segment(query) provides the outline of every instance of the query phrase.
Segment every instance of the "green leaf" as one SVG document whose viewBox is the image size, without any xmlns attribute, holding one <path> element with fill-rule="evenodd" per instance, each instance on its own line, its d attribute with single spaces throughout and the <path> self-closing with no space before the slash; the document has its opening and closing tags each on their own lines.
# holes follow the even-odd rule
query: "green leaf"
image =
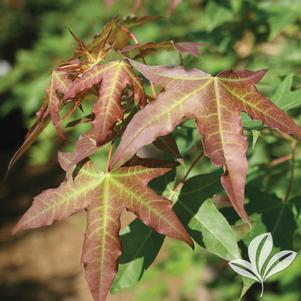
<svg viewBox="0 0 301 301">
<path fill-rule="evenodd" d="M 227 221 L 217 209 L 211 200 L 206 200 L 207 198 L 212 196 L 216 193 L 222 191 L 219 179 L 221 172 L 217 171 L 210 174 L 206 174 L 193 177 L 188 180 L 183 187 L 177 203 L 175 204 L 174 209 L 180 219 L 193 239 L 200 245 L 204 247 L 212 253 L 227 260 L 230 260 L 240 258 L 240 253 L 237 244 L 236 238 L 234 233 Z"/>
<path fill-rule="evenodd" d="M 253 130 L 259 130 L 263 128 L 263 125 L 261 121 L 259 120 L 253 120 L 245 113 L 241 113 L 241 117 L 243 126 L 244 129 Z"/>
<path fill-rule="evenodd" d="M 296 21 L 299 17 L 299 13 L 301 8 L 300 1 L 296 0 L 297 1 L 287 0 L 280 1 L 261 1 L 258 5 L 263 12 L 264 10 L 267 14 L 267 21 L 269 25 L 270 29 L 270 33 L 269 38 L 271 40 L 275 38 L 279 34 Z"/>
<path fill-rule="evenodd" d="M 254 280 L 244 277 L 242 278 L 243 280 L 243 285 L 241 293 L 239 300 L 242 300 L 246 293 L 255 282 Z"/>
<path fill-rule="evenodd" d="M 202 232 L 203 240 L 206 249 L 214 254 L 227 260 L 237 259 L 240 258 L 240 253 L 234 231 L 229 224 L 222 214 L 218 211 L 214 204 L 211 200 L 206 200 L 203 204 L 200 209 L 194 217 L 194 221 L 190 223 L 190 228 L 195 231 L 200 230 Z"/>
<path fill-rule="evenodd" d="M 141 278 L 146 269 L 150 266 L 155 259 L 164 241 L 164 236 L 155 232 L 136 219 L 136 220 L 123 230 L 121 234 L 121 238 L 123 253 L 120 258 L 118 271 L 110 292 L 115 293 L 121 289 L 130 287 L 136 284 Z"/>
<path fill-rule="evenodd" d="M 223 24 L 232 20 L 233 16 L 232 12 L 228 9 L 221 5 L 216 4 L 214 1 L 209 1 L 207 6 L 206 6 L 204 14 L 203 13 L 204 22 L 206 25 L 206 30 L 209 32 L 216 28 L 217 27 L 223 25 Z"/>
<path fill-rule="evenodd" d="M 255 130 L 251 130 L 252 134 L 252 149 L 254 149 L 258 139 L 260 135 L 260 131 Z"/>
<path fill-rule="evenodd" d="M 246 207 L 247 211 L 250 215 L 250 219 L 253 226 L 249 237 L 253 237 L 257 234 L 265 232 L 271 232 L 274 241 L 274 245 L 282 249 L 292 249 L 293 236 L 297 226 L 294 216 L 291 204 L 289 203 L 285 203 L 274 194 L 267 193 L 260 188 L 260 183 L 252 182 L 246 187 L 246 194 L 250 201 Z M 249 234 L 246 239 L 248 240 Z"/>
<path fill-rule="evenodd" d="M 279 107 L 285 111 L 301 106 L 301 90 L 291 91 L 293 82 L 293 74 L 288 74 L 282 82 L 278 87 L 275 93 L 272 98 L 273 102 Z"/>
</svg>

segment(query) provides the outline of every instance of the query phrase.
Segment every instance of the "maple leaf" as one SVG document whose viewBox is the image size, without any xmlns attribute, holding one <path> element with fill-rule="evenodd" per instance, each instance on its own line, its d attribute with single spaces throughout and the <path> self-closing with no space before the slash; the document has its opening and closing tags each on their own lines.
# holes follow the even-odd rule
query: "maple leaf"
<svg viewBox="0 0 301 301">
<path fill-rule="evenodd" d="M 198 48 L 202 43 L 175 43 L 171 41 L 167 42 L 155 43 L 152 42 L 128 48 L 124 47 L 128 44 L 131 37 L 128 27 L 138 26 L 158 18 L 151 16 L 145 16 L 143 17 L 128 17 L 121 20 L 117 17 L 114 18 L 104 26 L 103 30 L 94 37 L 90 43 L 86 44 L 82 41 L 70 30 L 69 31 L 77 42 L 78 46 L 72 58 L 63 62 L 52 72 L 50 84 L 46 91 L 46 95 L 43 103 L 37 114 L 37 120 L 28 133 L 23 143 L 14 155 L 8 166 L 7 175 L 16 162 L 30 147 L 35 140 L 47 125 L 50 116 L 58 134 L 61 138 L 65 138 L 60 126 L 61 119 L 59 113 L 61 105 L 65 105 L 68 98 L 73 98 L 73 106 L 64 117 L 64 119 L 70 116 L 81 103 L 83 96 L 81 92 L 85 92 L 91 88 L 96 84 L 101 85 L 101 89 L 98 101 L 94 108 L 94 113 L 96 117 L 93 122 L 95 131 L 96 140 L 98 145 L 103 144 L 112 139 L 111 134 L 112 130 L 117 122 L 124 117 L 123 111 L 120 104 L 121 97 L 126 86 L 132 86 L 135 100 L 139 100 L 142 107 L 145 103 L 146 99 L 141 81 L 135 74 L 127 61 L 118 62 L 114 61 L 110 63 L 101 65 L 105 58 L 116 50 L 123 49 L 127 51 L 126 55 L 131 55 L 136 52 L 146 54 L 155 50 L 166 49 L 175 49 L 182 53 L 186 52 L 195 55 L 199 55 Z M 68 97 L 63 97 L 65 93 Z M 72 84 L 71 79 L 75 80 Z M 68 91 L 70 87 L 72 91 Z"/>
<path fill-rule="evenodd" d="M 145 224 L 160 233 L 184 241 L 193 247 L 193 242 L 175 214 L 172 210 L 172 202 L 157 194 L 148 187 L 149 181 L 168 172 L 176 164 L 155 160 L 142 160 L 136 158 L 126 166 L 112 172 L 106 173 L 97 171 L 92 162 L 87 162 L 79 171 L 75 179 L 68 177 L 58 188 L 46 190 L 34 198 L 33 204 L 24 215 L 13 230 L 13 234 L 21 230 L 39 227 L 52 224 L 56 221 L 60 221 L 82 210 L 87 209 L 88 222 L 83 249 L 82 259 L 85 269 L 86 278 L 95 300 L 100 301 L 105 300 L 117 270 L 118 259 L 121 254 L 121 248 L 118 234 L 120 229 L 120 215 L 126 209 L 134 213 Z"/>
<path fill-rule="evenodd" d="M 150 103 L 142 110 L 135 115 L 127 127 L 123 135 L 119 146 L 112 162 L 113 169 L 120 166 L 135 154 L 139 148 L 154 141 L 157 137 L 167 135 L 185 118 L 196 118 L 197 127 L 202 137 L 205 154 L 210 158 L 213 164 L 224 167 L 224 174 L 221 179 L 222 184 L 227 193 L 232 204 L 236 211 L 244 220 L 249 221 L 243 205 L 245 181 L 247 170 L 247 161 L 246 156 L 247 142 L 244 136 L 240 118 L 240 112 L 244 111 L 253 119 L 259 119 L 268 126 L 294 136 L 301 140 L 301 131 L 292 119 L 277 107 L 267 98 L 258 92 L 255 85 L 265 74 L 265 70 L 255 71 L 225 71 L 216 76 L 212 76 L 196 69 L 186 70 L 181 67 L 147 66 L 131 60 L 132 65 L 151 81 L 165 88 L 156 100 Z"/>
<path fill-rule="evenodd" d="M 142 106 L 145 104 L 146 99 L 143 87 L 141 81 L 134 72 L 130 64 L 125 60 L 120 61 L 115 61 L 105 64 L 97 64 L 92 68 L 85 72 L 77 79 L 73 83 L 70 89 L 65 96 L 66 99 L 73 98 L 91 88 L 95 85 L 99 85 L 99 98 L 95 105 L 94 104 L 93 112 L 95 116 L 93 123 L 95 137 L 98 145 L 104 144 L 111 134 L 113 128 L 117 122 L 123 118 L 123 110 L 121 104 L 121 98 L 126 87 L 131 86 L 132 87 L 134 100 L 139 101 Z"/>
</svg>

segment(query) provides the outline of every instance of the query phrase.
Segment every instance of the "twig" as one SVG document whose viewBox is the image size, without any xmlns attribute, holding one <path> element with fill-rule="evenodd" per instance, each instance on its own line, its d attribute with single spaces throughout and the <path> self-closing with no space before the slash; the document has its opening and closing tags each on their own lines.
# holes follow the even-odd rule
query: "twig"
<svg viewBox="0 0 301 301">
<path fill-rule="evenodd" d="M 186 180 L 193 168 L 204 155 L 203 152 L 197 156 L 194 160 L 191 165 L 188 169 L 183 177 L 179 182 L 175 183 L 174 188 L 173 186 L 173 191 L 176 191 L 179 187 L 180 185 L 185 183 Z"/>
<path fill-rule="evenodd" d="M 276 166 L 282 163 L 292 159 L 292 154 L 288 154 L 288 155 L 283 156 L 279 158 L 272 160 L 268 165 L 272 167 Z"/>
<path fill-rule="evenodd" d="M 106 172 L 107 174 L 110 170 L 110 162 L 112 154 L 113 147 L 114 141 L 115 140 L 113 140 L 110 145 L 110 146 L 107 159 L 106 166 Z"/>
<path fill-rule="evenodd" d="M 291 165 L 290 178 L 289 182 L 288 187 L 285 198 L 284 199 L 284 203 L 287 203 L 288 201 L 289 196 L 292 189 L 293 184 L 294 180 L 295 172 L 295 157 L 297 141 L 293 141 L 291 145 Z"/>
<path fill-rule="evenodd" d="M 293 137 L 280 131 L 281 130 L 275 130 L 276 134 L 277 132 L 279 137 L 280 135 L 280 138 L 287 140 L 291 142 L 295 141 Z"/>
</svg>

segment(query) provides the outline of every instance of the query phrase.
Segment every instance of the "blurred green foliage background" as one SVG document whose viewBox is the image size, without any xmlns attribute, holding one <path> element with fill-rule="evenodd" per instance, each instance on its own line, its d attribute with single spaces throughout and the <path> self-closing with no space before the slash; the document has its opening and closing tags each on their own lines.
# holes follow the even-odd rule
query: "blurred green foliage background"
<svg viewBox="0 0 301 301">
<path fill-rule="evenodd" d="M 135 1 L 117 0 L 108 9 L 101 0 L 3 0 L 0 4 L 0 39 L 1 151 L 6 152 L 6 160 L 21 143 L 27 127 L 33 123 L 36 112 L 41 104 L 51 70 L 62 60 L 72 56 L 75 43 L 68 31 L 68 27 L 86 42 L 101 29 L 106 22 L 116 15 L 123 17 L 133 14 L 163 16 L 158 20 L 133 29 L 140 42 L 170 40 L 203 42 L 200 57 L 184 56 L 184 66 L 195 67 L 214 74 L 227 69 L 268 69 L 268 73 L 258 87 L 261 91 L 292 116 L 301 126 L 301 0 L 243 0 L 221 1 L 183 0 L 169 17 L 167 0 L 158 1 L 144 0 L 139 8 L 135 7 Z M 291 153 L 290 142 L 259 125 L 260 131 L 245 118 L 244 127 L 249 139 L 249 189 L 247 186 L 247 198 L 257 200 L 247 206 L 248 213 L 258 216 L 259 221 L 250 234 L 227 208 L 222 211 L 242 239 L 241 248 L 257 233 L 273 229 L 276 246 L 300 250 L 301 219 L 299 214 L 301 206 L 301 148 L 297 146 L 295 162 L 295 175 L 290 198 L 294 206 L 287 209 L 286 205 L 276 210 L 273 202 L 284 200 L 290 178 L 291 161 L 287 159 L 277 164 L 270 164 L 279 158 L 284 158 Z M 161 300 L 178 301 L 227 301 L 238 300 L 243 280 L 227 267 L 227 263 L 199 247 L 193 252 L 178 242 L 168 241 L 155 264 L 145 274 L 142 279 L 131 291 L 133 301 Z M 301 262 L 299 256 L 293 266 L 267 285 L 263 301 L 288 301 L 301 300 Z M 31 149 L 26 158 L 27 165 L 42 166 L 55 159 L 57 147 L 62 144 L 56 137 L 53 126 L 49 125 Z M 201 142 L 197 134 L 189 122 L 177 129 L 176 140 L 187 165 L 196 157 L 195 146 Z M 147 58 L 149 64 L 177 65 L 181 62 L 177 53 L 161 52 Z M 206 160 L 202 160 L 193 171 L 192 176 L 212 171 L 212 167 Z M 245 300 L 257 300 L 259 286 L 255 285 L 247 294 Z M 278 218 L 279 229 L 275 229 L 273 222 Z M 75 130 L 74 139 L 81 133 Z M 270 203 L 266 200 L 275 197 Z M 70 149 L 69 145 L 62 149 Z"/>
</svg>

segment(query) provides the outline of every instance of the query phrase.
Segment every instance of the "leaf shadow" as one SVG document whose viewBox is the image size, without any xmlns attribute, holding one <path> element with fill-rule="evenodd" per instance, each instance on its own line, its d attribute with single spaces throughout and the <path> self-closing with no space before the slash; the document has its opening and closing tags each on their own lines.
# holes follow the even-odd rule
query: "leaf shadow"
<svg viewBox="0 0 301 301">
<path fill-rule="evenodd" d="M 197 213 L 201 206 L 205 200 L 222 191 L 222 188 L 220 182 L 220 177 L 222 172 L 220 169 L 213 172 L 207 174 L 203 174 L 191 177 L 185 183 L 180 193 L 178 200 L 173 208 L 182 223 L 185 227 L 188 232 L 196 242 L 202 246 L 204 246 L 203 237 L 202 233 L 189 227 L 189 224 L 191 220 Z"/>
</svg>

